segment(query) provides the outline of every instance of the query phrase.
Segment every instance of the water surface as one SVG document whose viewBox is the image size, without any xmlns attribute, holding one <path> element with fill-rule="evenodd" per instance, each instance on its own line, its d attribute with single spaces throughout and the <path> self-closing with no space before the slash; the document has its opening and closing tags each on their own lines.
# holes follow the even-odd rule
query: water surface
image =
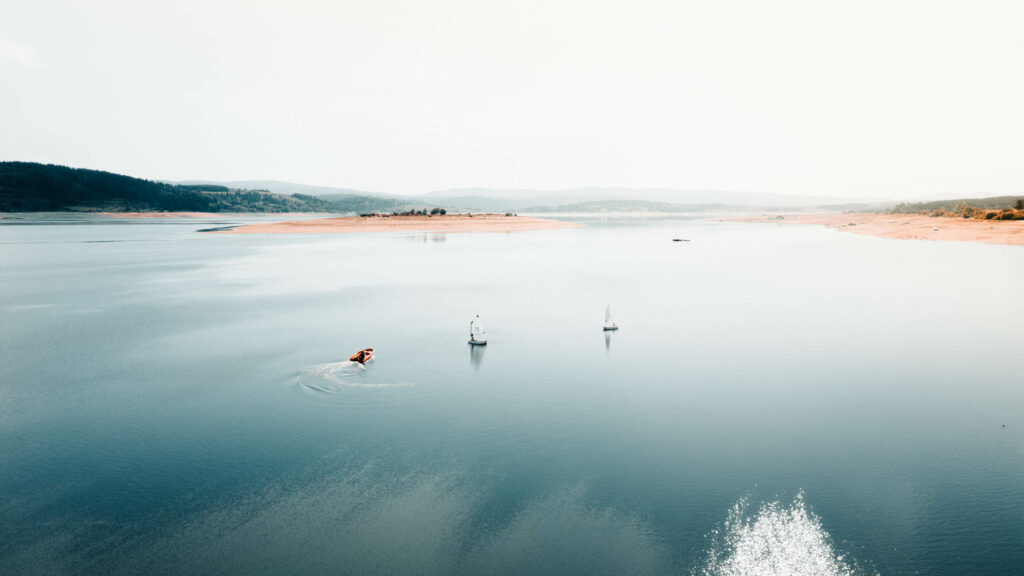
<svg viewBox="0 0 1024 576">
<path fill-rule="evenodd" d="M 787 560 L 795 574 L 1018 574 L 1024 564 L 1024 390 L 1021 379 L 1024 254 L 1020 247 L 875 239 L 816 228 L 667 219 L 588 219 L 584 228 L 515 234 L 207 235 L 195 230 L 238 223 L 237 219 L 134 221 L 29 219 L 0 222 L 0 453 L 0 573 L 81 573 L 751 574 L 771 558 Z M 467 347 L 468 321 L 478 313 L 486 322 L 490 343 L 484 350 Z M 366 346 L 378 354 L 364 369 L 345 360 Z M 608 302 L 621 329 L 612 335 L 600 330 Z"/>
</svg>

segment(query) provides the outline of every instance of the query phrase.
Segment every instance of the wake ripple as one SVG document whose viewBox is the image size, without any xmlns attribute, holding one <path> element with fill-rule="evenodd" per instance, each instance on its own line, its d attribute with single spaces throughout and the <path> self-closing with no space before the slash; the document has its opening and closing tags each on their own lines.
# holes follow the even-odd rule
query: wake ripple
<svg viewBox="0 0 1024 576">
<path fill-rule="evenodd" d="M 694 576 L 852 576 L 861 572 L 835 550 L 818 517 L 806 507 L 801 491 L 790 506 L 785 506 L 777 501 L 761 505 L 756 513 L 750 514 L 748 500 L 743 498 L 731 508 L 726 522 L 708 536 L 711 541 L 704 566 L 693 572 Z"/>
<path fill-rule="evenodd" d="M 388 373 L 363 366 L 357 362 L 345 361 L 316 365 L 299 372 L 298 383 L 305 388 L 315 391 L 329 394 L 342 393 L 354 389 L 389 388 L 413 386 L 412 382 L 399 382 L 391 381 Z"/>
</svg>

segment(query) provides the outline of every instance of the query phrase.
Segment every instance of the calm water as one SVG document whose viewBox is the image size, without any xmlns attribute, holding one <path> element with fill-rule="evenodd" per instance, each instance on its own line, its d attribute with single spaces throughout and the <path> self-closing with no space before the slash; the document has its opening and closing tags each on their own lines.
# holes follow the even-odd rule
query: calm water
<svg viewBox="0 0 1024 576">
<path fill-rule="evenodd" d="M 1024 574 L 1024 250 L 1017 247 L 872 239 L 817 228 L 675 220 L 590 220 L 584 229 L 513 234 L 294 236 L 209 236 L 195 232 L 226 221 L 114 222 L 84 219 L 64 224 L 39 219 L 0 222 L 0 574 L 122 573 L 147 574 L 753 574 L 773 560 L 780 574 Z M 485 320 L 491 344 L 484 350 L 467 347 L 468 321 L 477 313 Z M 364 346 L 379 354 L 364 370 L 343 360 Z M 622 330 L 606 335 L 600 328 L 608 301 Z"/>
</svg>

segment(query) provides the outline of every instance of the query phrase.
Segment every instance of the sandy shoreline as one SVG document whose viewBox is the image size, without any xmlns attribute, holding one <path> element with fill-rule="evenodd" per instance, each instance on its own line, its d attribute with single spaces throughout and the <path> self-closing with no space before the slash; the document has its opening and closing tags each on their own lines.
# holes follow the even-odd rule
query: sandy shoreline
<svg viewBox="0 0 1024 576">
<path fill-rule="evenodd" d="M 407 231 L 456 233 L 467 232 L 513 232 L 569 228 L 581 226 L 580 224 L 541 218 L 487 214 L 468 216 L 464 214 L 427 216 L 351 217 L 320 218 L 279 222 L 255 223 L 237 227 L 230 230 L 216 230 L 209 233 L 230 234 L 302 234 L 385 232 Z"/>
<path fill-rule="evenodd" d="M 871 213 L 829 213 L 825 214 L 807 214 L 785 215 L 781 218 L 773 215 L 747 219 L 735 219 L 738 221 L 820 225 L 851 233 L 887 238 L 941 241 L 961 241 L 1013 245 L 1024 245 L 1024 221 L 1001 221 L 915 215 Z"/>
</svg>

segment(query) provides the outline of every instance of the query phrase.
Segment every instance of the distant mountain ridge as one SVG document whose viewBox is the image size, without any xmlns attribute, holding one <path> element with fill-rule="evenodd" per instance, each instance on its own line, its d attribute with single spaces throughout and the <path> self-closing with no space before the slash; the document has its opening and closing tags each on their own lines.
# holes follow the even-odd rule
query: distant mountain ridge
<svg viewBox="0 0 1024 576">
<path fill-rule="evenodd" d="M 434 191 L 410 196 L 370 192 L 357 189 L 304 184 L 275 180 L 250 180 L 216 181 L 194 179 L 175 182 L 158 182 L 95 170 L 26 162 L 0 162 L 0 211 L 126 211 L 291 212 L 295 211 L 348 213 L 399 212 L 411 209 L 445 208 L 449 211 L 472 212 L 664 212 L 669 213 L 723 210 L 884 210 L 892 208 L 897 203 L 882 201 L 852 201 L 840 198 L 799 196 L 762 192 L 702 189 L 583 187 L 556 190 L 524 189 L 460 188 Z"/>
<path fill-rule="evenodd" d="M 676 213 L 722 211 L 730 210 L 730 206 L 719 203 L 697 204 L 679 204 L 639 200 L 606 200 L 604 201 L 588 201 L 556 206 L 536 206 L 525 209 L 524 212 L 533 213 L 558 212 L 567 213 L 594 213 L 627 212 Z"/>
<path fill-rule="evenodd" d="M 499 199 L 521 208 L 537 206 L 547 207 L 581 203 L 617 201 L 630 202 L 641 201 L 683 205 L 721 204 L 738 207 L 764 207 L 797 208 L 849 202 L 854 200 L 840 198 L 796 196 L 764 192 L 732 191 L 709 189 L 637 188 L 605 187 L 580 187 L 556 190 L 463 188 L 428 192 L 423 196 L 433 201 L 463 198 L 484 198 Z"/>
<path fill-rule="evenodd" d="M 548 211 L 569 207 L 581 210 L 593 208 L 602 211 L 630 211 L 643 202 L 647 211 L 663 211 L 678 212 L 717 206 L 757 208 L 807 208 L 827 205 L 864 204 L 850 199 L 827 197 L 812 197 L 760 192 L 695 189 L 599 187 L 594 186 L 563 189 L 502 189 L 475 187 L 437 190 L 418 195 L 397 195 L 353 189 L 302 184 L 273 180 L 243 180 L 235 181 L 187 180 L 177 184 L 212 184 L 232 187 L 261 188 L 277 193 L 299 193 L 318 196 L 333 202 L 351 203 L 352 211 L 382 211 L 439 206 L 462 211 L 494 212 L 517 211 Z"/>
<path fill-rule="evenodd" d="M 314 196 L 339 195 L 364 196 L 385 196 L 381 194 L 355 189 L 305 184 L 275 180 L 242 180 L 222 181 L 195 179 L 179 181 L 168 181 L 167 183 L 179 185 L 218 185 L 234 189 L 266 190 L 278 194 L 300 194 Z"/>
</svg>

